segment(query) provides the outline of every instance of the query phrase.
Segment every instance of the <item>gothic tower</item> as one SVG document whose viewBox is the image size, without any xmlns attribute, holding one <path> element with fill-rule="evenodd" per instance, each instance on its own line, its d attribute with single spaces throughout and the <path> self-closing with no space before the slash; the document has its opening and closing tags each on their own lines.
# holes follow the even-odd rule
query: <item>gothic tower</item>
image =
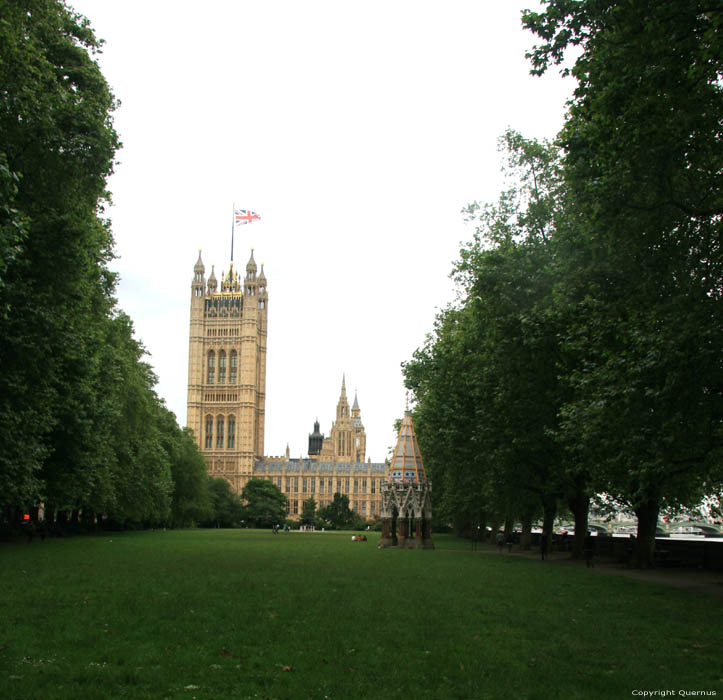
<svg viewBox="0 0 723 700">
<path fill-rule="evenodd" d="M 205 458 L 209 474 L 225 478 L 238 494 L 252 474 L 255 459 L 264 457 L 265 389 L 268 297 L 263 266 L 259 275 L 252 251 L 243 281 L 234 269 L 232 261 L 227 274 L 221 274 L 220 291 L 213 267 L 207 282 L 205 278 L 205 268 L 199 251 L 191 288 L 187 422 Z"/>
<path fill-rule="evenodd" d="M 356 395 L 353 407 L 350 409 L 346 392 L 345 377 L 343 377 L 340 396 L 336 409 L 336 419 L 333 423 L 328 439 L 321 436 L 322 440 L 321 450 L 317 453 L 322 459 L 337 462 L 360 463 L 365 460 L 366 448 L 366 436 L 364 427 L 361 420 L 360 409 Z"/>
</svg>

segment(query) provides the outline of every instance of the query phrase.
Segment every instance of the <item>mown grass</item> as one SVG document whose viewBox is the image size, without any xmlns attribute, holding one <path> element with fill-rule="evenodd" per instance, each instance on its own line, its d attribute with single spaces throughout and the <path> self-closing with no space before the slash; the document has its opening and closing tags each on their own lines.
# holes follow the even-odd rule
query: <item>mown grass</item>
<svg viewBox="0 0 723 700">
<path fill-rule="evenodd" d="M 0 599 L 0 696 L 8 699 L 69 698 L 301 698 L 345 700 L 359 698 L 502 698 L 557 699 L 630 697 L 633 690 L 716 690 L 721 694 L 721 602 L 632 580 L 515 557 L 453 549 L 454 539 L 436 536 L 437 551 L 376 550 L 374 533 L 367 543 L 351 543 L 349 533 L 273 534 L 268 532 L 211 530 L 133 533 L 0 546 L 4 593 Z"/>
</svg>

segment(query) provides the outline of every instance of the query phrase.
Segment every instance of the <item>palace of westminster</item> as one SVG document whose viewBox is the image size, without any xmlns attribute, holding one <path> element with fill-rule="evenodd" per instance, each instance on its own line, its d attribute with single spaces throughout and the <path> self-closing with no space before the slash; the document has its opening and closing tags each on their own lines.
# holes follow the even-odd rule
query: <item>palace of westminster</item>
<svg viewBox="0 0 723 700">
<path fill-rule="evenodd" d="M 187 421 L 206 460 L 209 474 L 227 479 L 235 493 L 240 493 L 247 481 L 253 477 L 269 479 L 286 495 L 290 518 L 299 517 L 303 501 L 313 497 L 319 507 L 328 506 L 336 492 L 348 495 L 351 508 L 362 517 L 370 519 L 381 515 L 382 482 L 388 475 L 388 464 L 366 461 L 366 437 L 356 396 L 350 409 L 343 378 L 334 421 L 328 438 L 320 433 L 318 420 L 309 436 L 308 458 L 290 458 L 288 446 L 284 457 L 264 457 L 265 392 L 268 299 L 267 282 L 262 265 L 259 274 L 252 250 L 243 280 L 232 264 L 218 282 L 213 269 L 207 280 L 200 252 L 194 270 L 191 292 Z"/>
</svg>

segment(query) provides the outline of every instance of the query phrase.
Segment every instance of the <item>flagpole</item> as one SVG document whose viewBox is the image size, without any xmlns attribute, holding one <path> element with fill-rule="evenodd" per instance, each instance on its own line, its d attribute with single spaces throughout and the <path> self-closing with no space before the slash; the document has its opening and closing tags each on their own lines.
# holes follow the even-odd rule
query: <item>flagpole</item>
<svg viewBox="0 0 723 700">
<path fill-rule="evenodd" d="M 233 251 L 234 243 L 235 221 L 235 202 L 233 202 L 232 207 L 232 229 L 231 252 L 231 264 L 233 261 Z"/>
</svg>

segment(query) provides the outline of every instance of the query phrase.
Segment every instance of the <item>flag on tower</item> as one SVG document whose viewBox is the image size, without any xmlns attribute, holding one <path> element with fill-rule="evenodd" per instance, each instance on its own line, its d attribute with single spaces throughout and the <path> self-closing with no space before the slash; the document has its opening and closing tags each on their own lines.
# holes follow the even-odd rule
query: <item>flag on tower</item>
<svg viewBox="0 0 723 700">
<path fill-rule="evenodd" d="M 250 223 L 254 221 L 260 220 L 260 216 L 256 213 L 252 211 L 246 210 L 235 210 L 234 214 L 234 218 L 235 224 L 240 225 L 244 225 Z"/>
</svg>

